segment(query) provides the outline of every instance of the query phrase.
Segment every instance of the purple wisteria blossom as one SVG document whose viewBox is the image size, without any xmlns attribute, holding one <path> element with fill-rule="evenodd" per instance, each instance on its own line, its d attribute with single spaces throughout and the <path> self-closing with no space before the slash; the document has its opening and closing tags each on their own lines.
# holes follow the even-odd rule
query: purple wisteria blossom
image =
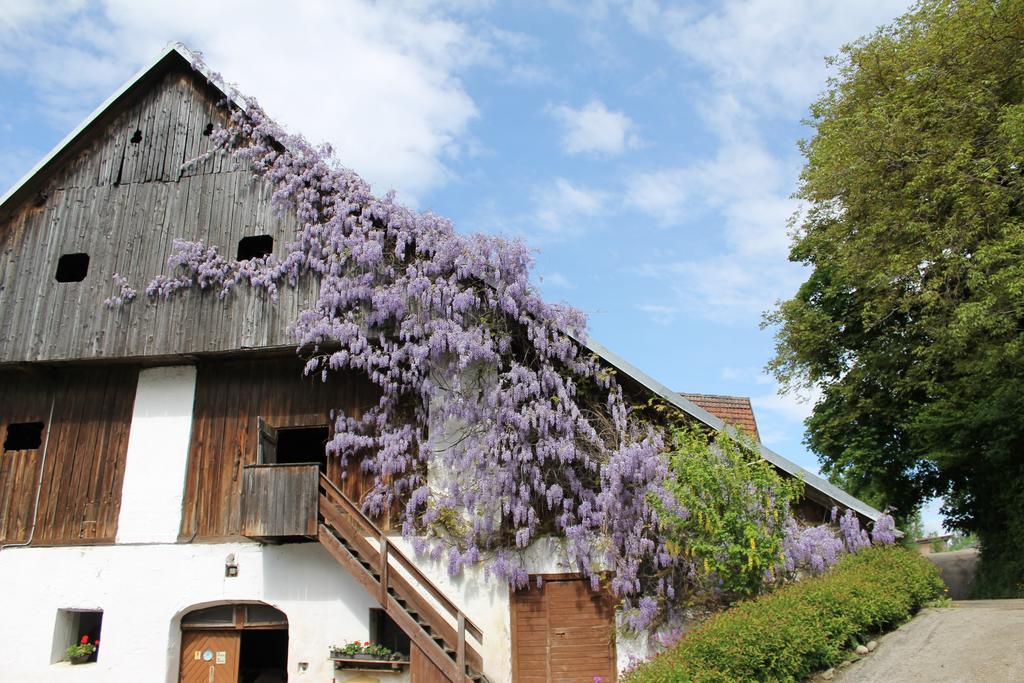
<svg viewBox="0 0 1024 683">
<path fill-rule="evenodd" d="M 790 518 L 787 522 L 783 548 L 785 568 L 787 572 L 793 573 L 801 569 L 813 573 L 820 573 L 835 564 L 844 549 L 842 541 L 837 537 L 833 528 L 826 524 L 801 528 L 794 518 Z"/>
<path fill-rule="evenodd" d="M 890 545 L 896 543 L 896 531 L 895 522 L 892 516 L 888 514 L 883 514 L 874 524 L 871 531 L 872 543 L 876 545 Z"/>
<path fill-rule="evenodd" d="M 135 299 L 137 292 L 130 284 L 127 278 L 116 273 L 111 277 L 117 290 L 115 295 L 105 300 L 103 304 L 109 308 L 117 308 Z"/>
<path fill-rule="evenodd" d="M 801 526 L 793 517 L 787 518 L 783 546 L 783 562 L 786 572 L 792 574 L 803 570 L 815 574 L 823 572 L 835 564 L 843 554 L 856 552 L 871 545 L 888 545 L 895 542 L 895 522 L 889 514 L 882 514 L 874 524 L 871 536 L 860 525 L 859 518 L 849 509 L 839 516 L 837 508 L 833 508 L 830 518 L 834 524 L 838 518 L 838 529 L 830 523 L 813 526 Z"/>
<path fill-rule="evenodd" d="M 862 529 L 856 515 L 850 510 L 846 510 L 839 520 L 839 526 L 841 535 L 846 551 L 852 553 L 871 545 L 871 541 L 867 531 Z"/>
<path fill-rule="evenodd" d="M 230 125 L 213 130 L 214 153 L 224 153 L 272 184 L 274 205 L 295 215 L 300 226 L 284 257 L 236 261 L 220 254 L 216 246 L 176 239 L 168 262 L 172 275 L 154 278 L 145 291 L 151 297 L 169 297 L 192 287 L 226 297 L 239 283 L 265 291 L 273 303 L 281 286 L 295 287 L 302 278 L 318 279 L 319 297 L 289 325 L 295 342 L 307 357 L 306 372 L 326 379 L 331 372 L 356 371 L 368 377 L 380 390 L 379 403 L 359 416 L 335 413 L 335 435 L 326 449 L 343 461 L 366 454 L 361 466 L 376 482 L 364 503 L 369 513 L 380 513 L 402 500 L 402 530 L 420 552 L 446 561 L 449 573 L 457 576 L 465 567 L 485 560 L 487 572 L 519 588 L 529 581 L 521 552 L 540 536 L 556 535 L 572 563 L 597 586 L 604 571 L 613 570 L 610 588 L 622 600 L 632 628 L 642 630 L 660 617 L 677 584 L 692 573 L 689 561 L 667 551 L 652 501 L 674 506 L 664 487 L 667 466 L 660 434 L 634 420 L 613 375 L 575 341 L 586 336 L 586 317 L 576 309 L 544 302 L 528 280 L 533 260 L 524 244 L 484 235 L 459 236 L 449 221 L 430 213 L 414 213 L 388 196 L 376 198 L 362 179 L 336 162 L 329 147 L 316 147 L 276 126 L 253 100 L 244 109 L 232 109 Z M 458 431 L 442 448 L 427 438 L 428 425 Z M 446 474 L 427 483 L 427 470 Z"/>
</svg>

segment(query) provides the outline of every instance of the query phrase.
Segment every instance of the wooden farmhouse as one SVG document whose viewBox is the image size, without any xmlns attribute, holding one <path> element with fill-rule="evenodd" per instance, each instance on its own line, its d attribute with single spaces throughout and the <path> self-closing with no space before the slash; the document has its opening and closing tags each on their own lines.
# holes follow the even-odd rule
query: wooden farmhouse
<svg viewBox="0 0 1024 683">
<path fill-rule="evenodd" d="M 114 272 L 140 283 L 166 270 L 173 237 L 207 242 L 244 258 L 280 251 L 295 231 L 294 219 L 272 210 L 267 183 L 219 156 L 185 167 L 210 148 L 210 131 L 227 121 L 222 92 L 181 45 L 172 45 L 109 99 L 0 200 L 0 577 L 8 619 L 0 632 L 0 681 L 156 681 L 163 682 L 324 681 L 613 681 L 631 654 L 643 654 L 642 646 L 616 637 L 612 604 L 566 567 L 539 552 L 532 572 L 545 577 L 544 587 L 516 592 L 475 570 L 450 580 L 444 566 L 418 557 L 398 532 L 363 514 L 359 505 L 366 487 L 357 464 L 348 473 L 324 453 L 333 408 L 357 415 L 377 399 L 373 385 L 357 376 L 325 382 L 305 378 L 285 326 L 314 297 L 313 284 L 281 289 L 279 306 L 268 307 L 244 287 L 226 299 L 196 294 L 164 300 L 141 297 L 121 310 L 105 307 Z M 727 429 L 720 419 L 592 341 L 587 344 L 628 383 L 663 399 L 714 430 Z M 872 520 L 880 513 L 762 446 L 762 455 L 783 473 L 805 480 L 808 515 L 838 504 Z M 394 662 L 344 656 L 330 649 L 349 641 L 376 642 L 404 655 Z M 102 645 L 86 664 L 71 664 L 65 651 L 84 635 Z"/>
</svg>

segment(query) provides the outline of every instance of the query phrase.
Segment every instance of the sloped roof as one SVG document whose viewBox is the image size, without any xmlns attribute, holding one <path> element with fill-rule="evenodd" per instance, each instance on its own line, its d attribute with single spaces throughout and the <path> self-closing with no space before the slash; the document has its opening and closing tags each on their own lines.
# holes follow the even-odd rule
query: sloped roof
<svg viewBox="0 0 1024 683">
<path fill-rule="evenodd" d="M 737 429 L 682 395 L 669 389 L 593 339 L 577 340 L 591 351 L 632 379 L 699 422 L 715 430 L 735 434 Z M 871 506 L 768 448 L 763 444 L 757 443 L 761 456 L 780 470 L 805 482 L 807 496 L 827 505 L 837 505 L 851 510 L 872 521 L 876 520 L 883 514 Z"/>
<path fill-rule="evenodd" d="M 739 428 L 759 442 L 760 438 L 755 417 L 749 397 L 679 392 L 684 397 L 717 417 L 726 423 Z"/>
<path fill-rule="evenodd" d="M 70 147 L 110 108 L 124 97 L 150 74 L 162 66 L 166 60 L 181 58 L 196 67 L 216 89 L 235 105 L 244 110 L 248 107 L 243 97 L 233 88 L 225 84 L 219 75 L 207 69 L 192 51 L 180 43 L 170 43 L 152 62 L 141 69 L 116 92 L 103 103 L 18 182 L 0 198 L 1 209 L 51 163 L 58 161 L 64 151 Z M 686 396 L 676 393 L 592 339 L 576 339 L 582 345 L 637 383 L 701 423 L 715 430 L 734 434 L 737 429 L 730 421 L 722 419 Z M 821 478 L 790 461 L 759 443 L 760 454 L 781 471 L 804 481 L 808 489 L 807 494 L 825 504 L 836 504 L 850 509 L 871 520 L 877 519 L 882 513 Z"/>
</svg>

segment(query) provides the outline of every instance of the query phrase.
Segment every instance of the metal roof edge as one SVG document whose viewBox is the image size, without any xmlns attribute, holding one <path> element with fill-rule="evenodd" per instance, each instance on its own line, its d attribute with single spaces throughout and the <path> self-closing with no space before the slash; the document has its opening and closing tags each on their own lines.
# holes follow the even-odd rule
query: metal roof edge
<svg viewBox="0 0 1024 683">
<path fill-rule="evenodd" d="M 725 432 L 733 436 L 742 435 L 738 430 L 659 382 L 592 338 L 581 339 L 573 336 L 579 343 L 655 394 L 712 429 Z M 829 499 L 862 515 L 873 521 L 877 520 L 882 513 L 871 506 L 837 487 L 821 477 L 805 469 L 758 442 L 757 445 L 763 458 L 785 472 L 801 480 Z"/>
<path fill-rule="evenodd" d="M 247 105 L 244 99 L 213 72 L 209 70 L 199 57 L 182 43 L 172 41 L 152 60 L 141 68 L 116 91 L 102 103 L 35 165 L 0 198 L 0 209 L 65 149 L 69 146 L 112 105 L 162 62 L 169 54 L 176 53 L 187 61 L 216 88 L 235 105 L 245 110 Z"/>
</svg>

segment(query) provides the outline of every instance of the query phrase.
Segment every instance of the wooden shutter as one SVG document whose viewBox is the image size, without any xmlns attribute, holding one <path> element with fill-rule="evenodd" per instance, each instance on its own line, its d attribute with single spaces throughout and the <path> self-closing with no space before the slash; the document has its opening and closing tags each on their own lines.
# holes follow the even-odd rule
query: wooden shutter
<svg viewBox="0 0 1024 683">
<path fill-rule="evenodd" d="M 262 417 L 258 417 L 258 464 L 272 464 L 277 462 L 277 447 L 278 431 L 276 427 L 270 426 Z"/>
</svg>

